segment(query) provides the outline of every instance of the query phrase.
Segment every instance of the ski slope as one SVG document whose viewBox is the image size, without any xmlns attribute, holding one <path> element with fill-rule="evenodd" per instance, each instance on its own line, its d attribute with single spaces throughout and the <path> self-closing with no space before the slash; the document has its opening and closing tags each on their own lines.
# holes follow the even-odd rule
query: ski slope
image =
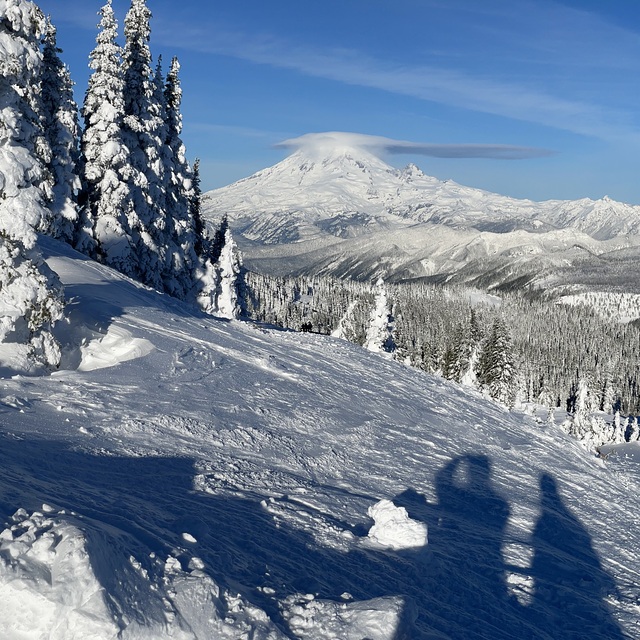
<svg viewBox="0 0 640 640">
<path fill-rule="evenodd" d="M 595 457 L 557 428 L 505 410 L 472 392 L 337 339 L 214 319 L 147 289 L 49 239 L 40 241 L 48 263 L 65 282 L 70 321 L 56 327 L 66 353 L 62 369 L 48 376 L 17 374 L 15 354 L 0 352 L 3 375 L 0 385 L 0 640 L 200 639 L 407 640 L 432 639 L 640 639 L 637 461 L 613 450 L 606 461 Z"/>
</svg>

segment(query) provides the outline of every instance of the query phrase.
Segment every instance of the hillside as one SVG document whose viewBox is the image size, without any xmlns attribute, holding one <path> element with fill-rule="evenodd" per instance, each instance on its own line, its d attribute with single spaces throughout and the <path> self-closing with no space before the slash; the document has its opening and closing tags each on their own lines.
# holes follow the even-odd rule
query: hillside
<svg viewBox="0 0 640 640">
<path fill-rule="evenodd" d="M 204 215 L 213 223 L 226 213 L 251 269 L 277 275 L 327 274 L 374 281 L 379 275 L 391 280 L 419 278 L 465 282 L 482 286 L 503 286 L 524 281 L 551 288 L 561 283 L 594 288 L 598 286 L 635 287 L 636 264 L 640 245 L 640 208 L 608 199 L 536 202 L 514 199 L 427 176 L 415 164 L 398 171 L 381 160 L 364 143 L 355 146 L 353 134 L 330 133 L 305 136 L 306 144 L 276 165 L 226 187 L 206 193 L 203 200 Z M 626 251 L 623 270 L 620 266 L 621 249 Z M 561 270 L 561 278 L 552 277 Z"/>
<path fill-rule="evenodd" d="M 611 639 L 639 636 L 637 582 L 640 566 L 636 543 L 640 499 L 636 490 L 636 462 L 614 451 L 606 462 L 593 456 L 557 428 L 505 410 L 472 392 L 335 339 L 210 318 L 133 282 L 51 240 L 41 240 L 41 249 L 66 286 L 70 322 L 57 325 L 58 336 L 66 345 L 62 369 L 49 376 L 17 375 L 18 356 L 2 345 L 0 511 L 6 527 L 0 535 L 0 639 L 143 639 L 280 638 L 360 640 L 443 638 L 570 638 Z"/>
</svg>

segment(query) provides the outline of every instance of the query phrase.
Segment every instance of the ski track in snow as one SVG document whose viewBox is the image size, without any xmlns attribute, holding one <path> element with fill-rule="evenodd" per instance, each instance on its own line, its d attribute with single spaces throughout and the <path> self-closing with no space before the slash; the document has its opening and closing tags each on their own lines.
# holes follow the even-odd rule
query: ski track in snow
<svg viewBox="0 0 640 640">
<path fill-rule="evenodd" d="M 416 639 L 446 638 L 619 639 L 640 636 L 637 464 L 620 453 L 605 464 L 559 430 L 485 401 L 479 394 L 411 369 L 340 340 L 212 319 L 135 284 L 47 239 L 43 249 L 74 299 L 71 323 L 58 328 L 63 338 L 86 334 L 87 345 L 111 335 L 122 341 L 110 350 L 119 364 L 83 371 L 81 353 L 68 358 L 69 368 L 47 377 L 18 377 L 0 379 L 0 513 L 7 529 L 0 535 L 0 638 L 190 638 Z M 367 541 L 373 521 L 366 514 L 383 499 L 401 509 L 376 536 L 386 544 L 374 549 Z M 411 535 L 424 529 L 424 547 L 394 548 L 394 525 Z M 138 358 L 126 359 L 129 344 L 147 345 Z"/>
</svg>

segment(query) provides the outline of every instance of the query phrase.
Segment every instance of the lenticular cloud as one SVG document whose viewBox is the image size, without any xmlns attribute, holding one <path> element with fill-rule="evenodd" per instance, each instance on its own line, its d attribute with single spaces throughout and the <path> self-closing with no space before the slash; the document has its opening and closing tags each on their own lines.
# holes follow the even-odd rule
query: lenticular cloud
<svg viewBox="0 0 640 640">
<path fill-rule="evenodd" d="M 274 145 L 278 148 L 319 151 L 341 147 L 353 147 L 367 150 L 375 154 L 414 154 L 442 158 L 480 158 L 503 159 L 528 159 L 552 155 L 552 151 L 541 148 L 494 144 L 446 144 L 424 143 L 396 140 L 380 136 L 342 132 L 326 132 L 324 133 L 310 133 L 299 137 L 286 140 Z"/>
</svg>

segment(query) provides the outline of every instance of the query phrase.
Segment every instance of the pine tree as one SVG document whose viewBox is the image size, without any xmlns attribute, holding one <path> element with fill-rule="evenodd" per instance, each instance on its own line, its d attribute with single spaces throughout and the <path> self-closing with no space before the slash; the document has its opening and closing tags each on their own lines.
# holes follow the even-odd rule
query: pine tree
<svg viewBox="0 0 640 640">
<path fill-rule="evenodd" d="M 344 314 L 339 320 L 338 325 L 331 335 L 334 337 L 340 338 L 359 345 L 363 344 L 367 334 L 363 330 L 362 316 L 369 309 L 365 309 L 361 300 L 357 299 L 350 302 Z"/>
<path fill-rule="evenodd" d="M 209 259 L 215 264 L 219 259 L 226 240 L 226 233 L 229 227 L 227 215 L 224 215 L 218 227 L 210 244 L 209 251 Z"/>
<path fill-rule="evenodd" d="M 396 347 L 393 353 L 394 359 L 410 366 L 412 362 L 412 354 L 415 348 L 415 342 L 410 335 L 406 335 L 404 328 L 405 327 L 402 316 L 402 309 L 399 303 L 396 303 L 394 313 L 395 324 L 394 331 L 394 339 Z"/>
<path fill-rule="evenodd" d="M 600 404 L 600 410 L 610 414 L 614 410 L 614 406 L 616 403 L 616 392 L 612 383 L 611 376 L 607 373 L 605 376 L 602 388 Z"/>
<path fill-rule="evenodd" d="M 81 204 L 81 223 L 76 247 L 81 251 L 95 256 L 121 272 L 135 278 L 140 274 L 132 233 L 136 218 L 132 203 L 129 183 L 133 176 L 129 158 L 129 152 L 123 140 L 124 84 L 121 68 L 122 62 L 122 50 L 117 44 L 117 24 L 112 6 L 112 0 L 108 0 L 100 12 L 101 18 L 96 46 L 90 55 L 90 68 L 94 71 L 90 77 L 83 106 L 84 129 L 81 141 L 81 175 L 82 181 Z"/>
<path fill-rule="evenodd" d="M 197 157 L 193 165 L 192 176 L 192 187 L 189 196 L 189 208 L 190 216 L 193 221 L 195 237 L 194 249 L 200 261 L 204 261 L 209 253 L 210 247 L 210 243 L 205 225 L 201 213 L 201 189 L 200 166 L 200 161 Z"/>
<path fill-rule="evenodd" d="M 173 169 L 173 164 L 172 150 L 169 146 L 170 135 L 169 126 L 169 117 L 165 94 L 165 78 L 162 65 L 162 56 L 158 56 L 152 82 L 152 94 L 149 103 L 149 134 L 146 141 L 153 146 L 145 148 L 147 159 L 147 168 L 146 173 L 149 186 L 149 194 L 156 211 L 165 216 L 166 220 L 167 237 L 171 238 L 172 234 L 170 208 L 167 198 L 167 193 Z"/>
<path fill-rule="evenodd" d="M 200 214 L 200 197 L 199 168 L 192 172 L 186 159 L 185 148 L 181 138 L 182 126 L 181 104 L 182 94 L 179 77 L 180 64 L 174 56 L 166 81 L 163 94 L 166 112 L 166 138 L 164 147 L 167 151 L 165 172 L 167 177 L 166 198 L 166 206 L 172 220 L 174 253 L 173 264 L 173 274 L 176 296 L 185 299 L 192 293 L 197 277 L 196 273 L 200 265 L 199 261 L 204 243 L 204 228 Z"/>
<path fill-rule="evenodd" d="M 515 403 L 518 391 L 518 375 L 511 336 L 503 320 L 499 317 L 494 320 L 491 332 L 486 340 L 478 360 L 477 375 L 481 388 L 487 392 L 491 398 L 511 408 Z"/>
<path fill-rule="evenodd" d="M 216 314 L 229 319 L 239 318 L 243 312 L 243 284 L 242 280 L 243 274 L 241 257 L 229 228 L 227 228 L 225 235 L 225 241 L 219 258 L 216 264 L 218 269 L 219 277 L 219 283 L 216 304 Z"/>
<path fill-rule="evenodd" d="M 42 58 L 39 47 L 39 40 L 46 27 L 44 16 L 34 3 L 24 0 L 0 0 L 0 82 L 0 220 L 0 342 L 14 342 L 26 345 L 33 360 L 56 366 L 61 358 L 59 348 L 51 333 L 51 325 L 63 315 L 63 295 L 59 281 L 46 266 L 35 249 L 36 231 L 49 217 L 43 186 L 46 182 L 46 170 L 37 151 L 43 140 L 40 116 L 36 108 L 42 99 L 39 93 L 42 68 Z"/>
<path fill-rule="evenodd" d="M 622 424 L 620 413 L 619 411 L 616 411 L 613 418 L 612 427 L 612 432 L 613 436 L 612 440 L 614 443 L 618 443 L 625 442 L 625 429 Z"/>
<path fill-rule="evenodd" d="M 585 379 L 581 377 L 578 381 L 575 394 L 574 411 L 568 426 L 568 432 L 577 439 L 581 441 L 589 448 L 596 449 L 604 444 L 616 441 L 617 435 L 616 431 L 619 426 L 619 417 L 617 426 L 608 424 L 599 416 L 594 416 L 593 413 L 597 407 L 596 399 Z"/>
<path fill-rule="evenodd" d="M 199 240 L 198 267 L 196 274 L 196 295 L 197 303 L 204 312 L 213 315 L 218 311 L 216 302 L 219 289 L 220 276 L 217 264 L 224 242 L 224 234 L 222 237 L 221 244 L 215 260 L 212 257 L 212 242 L 205 234 L 205 228 L 200 213 L 199 164 L 196 160 L 196 185 L 192 193 L 192 198 L 190 202 L 190 208 L 193 218 L 202 230 L 202 235 L 198 235 Z M 224 223 L 225 233 L 228 226 L 226 215 L 216 233 L 216 239 L 219 235 Z"/>
<path fill-rule="evenodd" d="M 393 318 L 389 306 L 386 288 L 384 281 L 381 277 L 376 283 L 376 290 L 374 306 L 371 312 L 366 338 L 363 346 L 370 351 L 392 353 L 395 347 L 393 336 Z"/>
<path fill-rule="evenodd" d="M 79 152 L 78 147 L 79 133 L 77 107 L 73 97 L 73 84 L 68 70 L 58 55 L 62 51 L 57 47 L 56 28 L 48 21 L 45 35 L 43 39 L 43 60 L 41 76 L 41 98 L 44 134 L 51 150 L 50 159 L 46 167 L 52 178 L 52 196 L 49 208 L 52 213 L 48 229 L 44 229 L 48 234 L 70 243 L 73 241 L 78 222 L 77 193 L 79 188 L 78 169 Z"/>
<path fill-rule="evenodd" d="M 456 350 L 455 346 L 448 346 L 444 352 L 441 361 L 440 370 L 442 377 L 448 380 L 455 380 L 457 372 L 456 361 Z"/>
<path fill-rule="evenodd" d="M 151 68 L 151 53 L 149 47 L 151 14 L 144 0 L 133 0 L 125 18 L 125 46 L 123 54 L 124 82 L 124 111 L 123 138 L 129 153 L 128 181 L 132 202 L 129 212 L 132 242 L 138 260 L 136 277 L 144 283 L 160 290 L 164 289 L 163 277 L 167 272 L 167 248 L 172 230 L 168 229 L 164 208 L 164 164 L 160 152 L 164 138 L 162 131 L 164 126 L 162 105 L 157 102 Z"/>
<path fill-rule="evenodd" d="M 445 354 L 445 359 L 449 361 L 447 366 L 449 374 L 448 378 L 460 383 L 473 384 L 474 373 L 472 378 L 470 376 L 477 358 L 477 344 L 473 339 L 475 328 L 470 325 L 458 323 L 454 331 L 452 344 L 447 350 Z M 471 322 L 475 321 L 472 315 Z"/>
<path fill-rule="evenodd" d="M 623 435 L 624 440 L 622 441 L 628 441 L 628 434 L 630 421 L 628 415 L 622 423 L 621 427 L 621 431 Z"/>
</svg>

